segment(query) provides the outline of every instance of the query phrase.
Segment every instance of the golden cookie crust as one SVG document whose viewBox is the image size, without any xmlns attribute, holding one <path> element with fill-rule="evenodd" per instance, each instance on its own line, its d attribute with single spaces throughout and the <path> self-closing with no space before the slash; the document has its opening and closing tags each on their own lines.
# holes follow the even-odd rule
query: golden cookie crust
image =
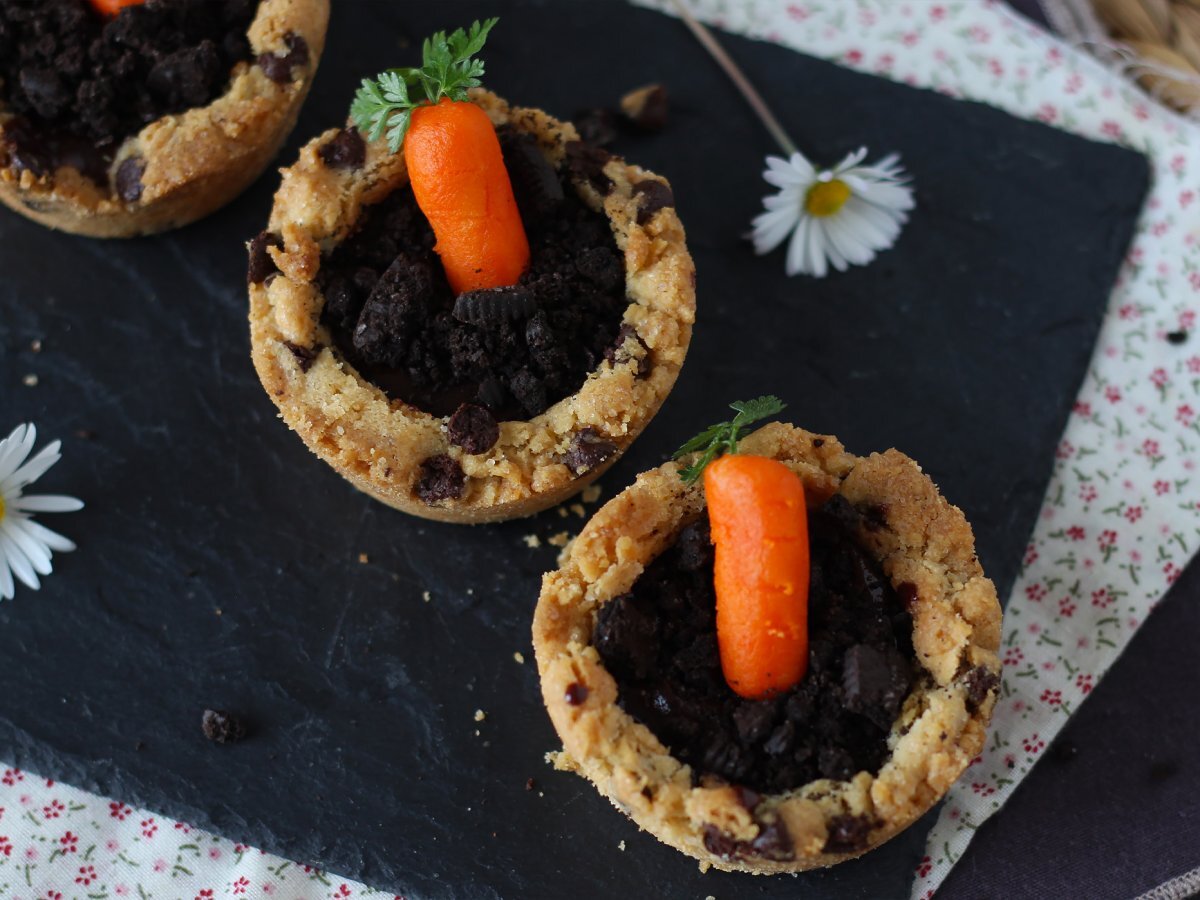
<svg viewBox="0 0 1200 900">
<path fill-rule="evenodd" d="M 39 177 L 27 170 L 19 172 L 0 155 L 0 200 L 11 209 L 47 227 L 92 237 L 115 238 L 155 233 L 189 224 L 226 204 L 257 179 L 291 132 L 316 72 L 323 49 L 330 11 L 329 0 L 262 0 L 248 32 L 254 59 L 265 53 L 286 54 L 285 37 L 289 32 L 304 38 L 310 51 L 307 65 L 294 68 L 291 82 L 281 85 L 269 79 L 253 60 L 235 66 L 227 92 L 208 105 L 159 118 L 122 143 L 110 168 L 110 180 L 125 159 L 139 155 L 145 162 L 141 199 L 128 203 L 69 166 Z M 11 116 L 0 109 L 0 143 L 4 125 Z"/>
<path fill-rule="evenodd" d="M 252 357 L 263 385 L 288 424 L 314 452 L 359 489 L 394 508 L 422 517 L 456 523 L 480 523 L 526 516 L 555 505 L 584 488 L 620 457 L 658 410 L 675 383 L 689 346 L 695 311 L 695 277 L 682 226 L 673 207 L 663 208 L 640 226 L 634 184 L 649 180 L 666 181 L 615 156 L 603 167 L 614 188 L 604 197 L 588 183 L 575 185 L 583 202 L 607 215 L 626 265 L 626 293 L 630 300 L 623 319 L 648 347 L 650 372 L 638 377 L 644 354 L 634 341 L 624 343 L 631 358 L 601 363 L 578 390 L 531 420 L 501 422 L 499 441 L 485 454 L 472 455 L 449 443 L 445 420 L 388 397 L 340 356 L 320 318 L 324 300 L 316 283 L 322 254 L 349 235 L 363 207 L 378 202 L 408 181 L 402 154 L 390 154 L 384 141 L 370 142 L 363 167 L 349 170 L 327 168 L 317 151 L 339 133 L 332 129 L 302 148 L 298 162 L 285 170 L 270 219 L 270 230 L 283 238 L 284 247 L 269 249 L 280 273 L 249 288 Z M 575 129 L 537 109 L 513 107 L 487 91 L 475 90 L 471 96 L 497 126 L 506 124 L 533 135 L 550 162 L 562 162 L 567 142 L 578 139 Z M 443 453 L 458 461 L 468 478 L 463 497 L 429 506 L 413 494 L 423 460 Z M 617 449 L 604 463 L 580 475 L 562 462 L 576 435 L 589 428 Z"/>
<path fill-rule="evenodd" d="M 564 747 L 555 764 L 588 777 L 605 797 L 658 839 L 699 860 L 702 866 L 767 875 L 829 866 L 864 853 L 899 833 L 931 807 L 981 750 L 997 692 L 992 686 L 978 704 L 967 701 L 973 679 L 998 677 L 1001 612 L 993 584 L 983 574 L 975 554 L 972 530 L 960 510 L 948 503 L 914 461 L 894 449 L 862 458 L 849 455 L 836 439 L 775 422 L 739 442 L 739 451 L 779 459 L 800 475 L 814 505 L 839 492 L 855 505 L 877 510 L 878 528 L 864 528 L 860 536 L 893 584 L 910 596 L 918 681 L 887 738 L 891 754 L 876 777 L 862 771 L 848 781 L 818 780 L 782 794 L 767 794 L 749 810 L 742 791 L 709 775 L 693 786 L 693 768 L 675 759 L 655 735 L 617 705 L 617 686 L 591 642 L 596 613 L 603 604 L 630 589 L 647 564 L 668 546 L 680 529 L 704 513 L 702 484 L 684 485 L 675 462 L 645 473 L 596 513 L 562 557 L 560 569 L 545 576 L 533 624 L 533 638 L 545 704 Z M 730 840 L 750 842 L 772 823 L 783 823 L 792 842 L 793 860 L 713 854 L 705 845 L 705 828 L 714 827 Z M 849 852 L 827 852 L 826 844 L 838 816 L 865 816 L 875 823 L 865 844 Z"/>
</svg>

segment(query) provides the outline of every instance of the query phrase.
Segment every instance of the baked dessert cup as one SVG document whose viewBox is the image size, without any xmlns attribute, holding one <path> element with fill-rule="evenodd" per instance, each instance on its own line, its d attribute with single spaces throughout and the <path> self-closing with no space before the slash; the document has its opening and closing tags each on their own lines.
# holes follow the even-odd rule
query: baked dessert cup
<svg viewBox="0 0 1200 900">
<path fill-rule="evenodd" d="M 121 135 L 101 152 L 84 138 L 66 135 L 67 151 L 62 152 L 60 137 L 46 138 L 37 122 L 15 114 L 0 101 L 0 201 L 15 211 L 47 227 L 93 237 L 115 238 L 149 234 L 187 225 L 226 204 L 256 180 L 290 134 L 315 75 L 324 44 L 330 9 L 329 0 L 260 0 L 248 28 L 249 57 L 234 64 L 222 92 L 209 102 L 159 117 L 130 134 Z M 165 69 L 160 79 L 177 91 L 182 69 Z M 139 14 L 139 7 L 129 7 L 121 15 Z M 204 13 L 218 14 L 215 1 Z"/>
<path fill-rule="evenodd" d="M 512 107 L 492 93 L 476 88 L 469 95 L 497 128 L 566 184 L 567 199 L 606 219 L 614 261 L 623 267 L 610 346 L 595 358 L 578 388 L 530 416 L 513 415 L 503 400 L 489 406 L 484 389 L 461 415 L 435 401 L 416 405 L 403 388 L 386 390 L 347 357 L 347 339 L 330 320 L 331 290 L 322 269 L 361 225 L 360 220 L 407 191 L 408 179 L 403 153 L 391 153 L 383 140 L 365 143 L 354 128 L 328 131 L 306 146 L 295 164 L 284 170 L 267 231 L 251 242 L 250 319 L 253 361 L 263 384 L 285 420 L 310 449 L 363 492 L 406 513 L 447 522 L 480 523 L 531 515 L 558 503 L 582 489 L 615 462 L 655 414 L 673 387 L 688 349 L 695 309 L 695 275 L 672 195 L 664 179 L 579 141 L 575 128 L 536 109 Z M 394 263 L 384 275 L 402 280 L 405 266 Z M 368 327 L 359 314 L 357 333 Z M 474 339 L 460 330 L 455 340 Z"/>
<path fill-rule="evenodd" d="M 854 709 L 878 716 L 879 708 L 854 705 L 869 689 L 865 661 L 873 652 L 854 647 L 842 660 L 829 656 L 832 638 L 814 631 L 806 680 L 825 681 L 822 695 L 805 697 L 803 680 L 792 695 L 773 701 L 742 701 L 721 681 L 728 700 L 714 728 L 746 738 L 723 746 L 710 734 L 681 738 L 689 714 L 688 686 L 670 681 L 686 656 L 706 656 L 701 640 L 657 658 L 658 645 L 697 602 L 686 598 L 669 623 L 643 626 L 632 616 L 613 624 L 606 607 L 637 602 L 640 579 L 651 579 L 650 594 L 671 592 L 653 586 L 668 552 L 695 566 L 697 544 L 671 549 L 684 530 L 706 522 L 702 484 L 684 485 L 677 462 L 648 472 L 597 512 L 563 555 L 560 569 L 545 576 L 532 630 L 545 705 L 564 746 L 558 767 L 577 771 L 642 828 L 708 867 L 768 875 L 829 866 L 869 851 L 903 830 L 933 805 L 982 749 L 999 682 L 1001 614 L 994 587 L 978 566 L 970 526 L 912 460 L 895 450 L 860 458 L 848 454 L 836 439 L 782 424 L 769 424 L 740 441 L 739 452 L 781 460 L 802 479 L 810 512 L 809 534 L 819 539 L 811 511 L 824 507 L 847 527 L 855 548 L 886 580 L 902 611 L 892 623 L 911 622 L 910 690 L 891 699 L 898 713 L 879 727 L 855 721 Z M 858 768 L 836 745 L 849 734 L 876 735 L 878 767 Z M 658 672 L 629 675 L 628 651 L 640 642 L 644 659 L 657 659 Z M 842 724 L 818 728 L 827 712 L 795 713 L 818 703 L 839 707 Z M 822 575 L 815 543 L 810 619 L 831 566 Z M 637 678 L 663 679 L 664 688 L 643 693 Z M 688 743 L 702 747 L 703 761 L 684 762 Z M 806 771 L 838 774 L 787 785 Z M 626 710 L 639 704 L 656 730 Z M 713 773 L 735 771 L 759 786 Z M 658 733 L 674 730 L 674 747 L 663 742 Z M 706 660 L 681 677 L 705 672 Z M 800 724 L 789 721 L 795 715 L 811 715 Z M 858 657 L 851 676 L 851 651 Z"/>
</svg>

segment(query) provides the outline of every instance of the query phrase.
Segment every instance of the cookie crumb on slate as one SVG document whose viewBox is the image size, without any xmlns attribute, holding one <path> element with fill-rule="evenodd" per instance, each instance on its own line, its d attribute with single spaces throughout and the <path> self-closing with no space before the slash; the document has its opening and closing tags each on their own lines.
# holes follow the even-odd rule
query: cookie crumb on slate
<svg viewBox="0 0 1200 900">
<path fill-rule="evenodd" d="M 477 709 L 474 714 L 474 721 L 479 722 L 486 720 L 486 713 L 481 709 Z"/>
<path fill-rule="evenodd" d="M 431 600 L 431 592 L 427 590 L 422 592 L 422 600 L 427 603 Z"/>
<path fill-rule="evenodd" d="M 361 564 L 369 564 L 369 557 L 367 553 L 363 552 L 358 554 L 358 562 Z"/>
<path fill-rule="evenodd" d="M 570 539 L 569 532 L 563 531 L 553 535 L 548 539 L 548 543 L 552 546 L 561 548 L 565 548 Z"/>
<path fill-rule="evenodd" d="M 652 84 L 630 91 L 620 99 L 621 110 L 628 122 L 641 130 L 649 132 L 661 130 L 666 125 L 668 114 L 668 95 L 666 89 L 660 84 Z"/>
<path fill-rule="evenodd" d="M 31 387 L 36 387 L 40 381 L 36 374 L 28 374 L 21 379 L 24 386 Z"/>
<path fill-rule="evenodd" d="M 581 494 L 581 498 L 585 504 L 590 504 L 595 503 L 600 497 L 602 493 L 602 488 L 597 484 L 592 484 L 585 488 Z"/>
<path fill-rule="evenodd" d="M 513 655 L 513 659 L 519 664 L 524 664 L 525 660 L 524 655 L 520 651 L 516 651 Z"/>
<path fill-rule="evenodd" d="M 525 790 L 532 792 L 536 787 L 536 783 L 534 777 L 529 777 L 526 781 L 525 786 Z"/>
<path fill-rule="evenodd" d="M 537 534 L 530 534 L 523 536 L 522 540 L 527 547 L 533 549 L 538 549 L 541 545 L 541 541 Z"/>
<path fill-rule="evenodd" d="M 623 852 L 626 848 L 625 840 L 621 840 L 618 844 L 618 849 Z"/>
<path fill-rule="evenodd" d="M 573 503 L 569 508 L 572 513 L 581 518 L 585 518 L 587 514 L 586 510 L 581 503 Z"/>
<path fill-rule="evenodd" d="M 42 346 L 42 341 L 37 339 L 36 339 L 31 342 L 30 346 L 30 350 L 35 353 L 41 352 Z"/>
<path fill-rule="evenodd" d="M 207 709 L 203 712 L 201 725 L 204 736 L 215 743 L 223 744 L 236 742 L 246 737 L 247 731 L 246 723 L 238 715 L 222 710 Z"/>
</svg>

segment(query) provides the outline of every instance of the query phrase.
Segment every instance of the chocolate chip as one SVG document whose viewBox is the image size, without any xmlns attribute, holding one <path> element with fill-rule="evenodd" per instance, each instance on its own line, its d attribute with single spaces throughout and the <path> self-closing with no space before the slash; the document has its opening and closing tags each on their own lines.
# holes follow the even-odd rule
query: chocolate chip
<svg viewBox="0 0 1200 900">
<path fill-rule="evenodd" d="M 989 693 L 997 689 L 1000 683 L 1000 677 L 998 673 L 985 666 L 976 666 L 967 673 L 965 680 L 967 691 L 967 706 L 972 713 L 976 712 L 985 701 Z"/>
<path fill-rule="evenodd" d="M 617 138 L 617 119 L 614 111 L 604 108 L 590 108 L 577 111 L 571 118 L 581 139 L 586 142 L 601 147 L 611 144 Z"/>
<path fill-rule="evenodd" d="M 263 231 L 254 237 L 248 244 L 249 260 L 247 275 L 247 283 L 252 284 L 262 284 L 268 276 L 278 271 L 275 261 L 267 251 L 267 247 L 283 248 L 284 244 L 282 238 L 278 235 L 268 231 Z"/>
<path fill-rule="evenodd" d="M 649 179 L 637 183 L 633 189 L 634 194 L 638 199 L 637 223 L 642 226 L 646 225 L 659 210 L 675 206 L 673 193 L 670 187 L 664 183 L 653 179 Z"/>
<path fill-rule="evenodd" d="M 356 169 L 364 165 L 366 154 L 366 144 L 362 136 L 356 128 L 349 126 L 340 130 L 333 138 L 318 149 L 318 155 L 327 167 L 338 169 Z"/>
<path fill-rule="evenodd" d="M 1181 329 L 1166 334 L 1166 338 L 1168 342 L 1174 345 L 1180 345 L 1186 342 L 1188 338 L 1188 331 Z"/>
<path fill-rule="evenodd" d="M 753 854 L 763 858 L 779 861 L 787 861 L 794 858 L 794 845 L 785 825 L 780 819 L 766 824 L 760 824 L 760 833 L 750 843 L 750 849 Z"/>
<path fill-rule="evenodd" d="M 622 97 L 620 103 L 621 109 L 628 122 L 640 130 L 650 132 L 661 130 L 667 123 L 669 106 L 667 90 L 661 84 L 652 84 L 631 91 Z"/>
<path fill-rule="evenodd" d="M 247 734 L 247 727 L 245 721 L 240 717 L 232 713 L 222 710 L 207 709 L 203 712 L 201 725 L 204 736 L 211 741 L 220 744 L 224 744 L 236 742 L 244 738 Z"/>
<path fill-rule="evenodd" d="M 572 141 L 565 144 L 566 162 L 567 170 L 575 181 L 587 181 L 600 195 L 606 195 L 613 189 L 613 182 L 603 170 L 608 161 L 612 158 L 611 154 L 599 147 L 579 141 Z"/>
<path fill-rule="evenodd" d="M 706 824 L 704 829 L 703 842 L 705 847 L 709 852 L 726 861 L 732 861 L 737 858 L 740 847 L 740 842 L 728 835 L 722 832 L 716 827 L 710 824 Z"/>
<path fill-rule="evenodd" d="M 459 321 L 483 327 L 492 326 L 502 322 L 527 318 L 537 310 L 537 303 L 531 292 L 520 285 L 463 292 L 455 300 L 452 315 Z"/>
<path fill-rule="evenodd" d="M 565 690 L 565 699 L 568 704 L 574 706 L 580 706 L 585 702 L 589 694 L 589 690 L 585 685 L 579 682 L 572 682 Z"/>
<path fill-rule="evenodd" d="M 631 324 L 623 323 L 618 331 L 616 339 L 609 347 L 605 349 L 604 358 L 614 366 L 634 360 L 638 361 L 634 370 L 635 377 L 644 377 L 648 375 L 652 367 L 649 348 Z M 631 345 L 642 347 L 643 353 L 639 358 L 633 354 Z"/>
<path fill-rule="evenodd" d="M 916 585 L 910 582 L 904 582 L 896 587 L 896 593 L 907 609 L 911 610 L 918 600 L 918 591 Z"/>
<path fill-rule="evenodd" d="M 449 440 L 454 445 L 473 455 L 485 453 L 491 449 L 499 438 L 500 430 L 496 419 L 486 407 L 471 403 L 462 403 L 451 417 L 448 426 Z"/>
<path fill-rule="evenodd" d="M 422 462 L 419 476 L 414 489 L 417 497 L 425 503 L 430 505 L 442 501 L 460 498 L 465 490 L 466 476 L 458 462 L 447 455 L 440 454 L 428 458 Z"/>
<path fill-rule="evenodd" d="M 258 63 L 267 77 L 276 83 L 285 84 L 291 81 L 293 70 L 298 67 L 305 66 L 309 60 L 309 48 L 304 38 L 289 31 L 284 37 L 286 51 L 281 55 L 266 53 L 259 56 Z"/>
<path fill-rule="evenodd" d="M 115 177 L 115 186 L 118 197 L 126 203 L 134 203 L 141 199 L 144 187 L 142 181 L 146 166 L 146 162 L 141 156 L 131 156 L 123 160 L 117 169 Z"/>
<path fill-rule="evenodd" d="M 873 823 L 866 815 L 840 815 L 832 818 L 828 825 L 828 834 L 824 852 L 829 853 L 849 853 L 861 851 L 866 848 Z"/>
<path fill-rule="evenodd" d="M 814 438 L 812 441 L 812 446 L 815 448 L 821 448 L 825 444 L 825 440 L 822 438 Z"/>
<path fill-rule="evenodd" d="M 617 452 L 617 445 L 603 436 L 593 427 L 587 426 L 575 434 L 571 447 L 562 461 L 575 475 L 580 475 L 595 468 L 607 460 Z"/>
<path fill-rule="evenodd" d="M 301 346 L 285 340 L 285 346 L 295 357 L 302 372 L 307 372 L 311 367 L 320 353 L 320 348 L 310 348 Z"/>
</svg>

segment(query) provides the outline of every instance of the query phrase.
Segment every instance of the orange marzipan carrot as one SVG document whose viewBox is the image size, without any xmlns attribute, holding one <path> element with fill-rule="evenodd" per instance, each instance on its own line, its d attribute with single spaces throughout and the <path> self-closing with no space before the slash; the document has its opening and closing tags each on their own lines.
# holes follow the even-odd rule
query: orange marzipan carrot
<svg viewBox="0 0 1200 900">
<path fill-rule="evenodd" d="M 113 17 L 117 16 L 122 8 L 129 6 L 138 5 L 142 4 L 146 0 L 90 0 L 91 5 L 102 15 L 109 17 Z"/>
<path fill-rule="evenodd" d="M 804 677 L 808 660 L 807 605 L 810 567 L 804 487 L 798 476 L 777 460 L 751 455 L 726 455 L 710 463 L 704 471 L 704 483 L 715 553 L 716 627 L 723 673 L 731 688 L 743 698 L 764 698 L 791 688 Z"/>
<path fill-rule="evenodd" d="M 438 104 L 414 108 L 404 146 L 404 155 L 415 198 L 434 230 L 439 254 L 451 286 L 456 293 L 515 284 L 528 266 L 530 250 L 493 124 L 483 110 L 474 103 L 444 99 Z"/>
</svg>

